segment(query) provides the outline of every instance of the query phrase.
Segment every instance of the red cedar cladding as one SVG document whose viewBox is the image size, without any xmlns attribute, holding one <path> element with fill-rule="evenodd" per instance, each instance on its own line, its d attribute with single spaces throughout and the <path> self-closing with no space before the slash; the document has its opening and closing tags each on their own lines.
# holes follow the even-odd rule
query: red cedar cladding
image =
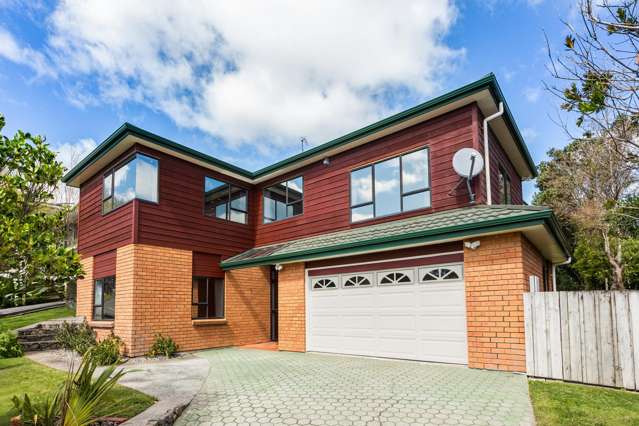
<svg viewBox="0 0 639 426">
<path fill-rule="evenodd" d="M 468 205 L 469 198 L 464 185 L 452 192 L 459 180 L 451 166 L 452 155 L 461 147 L 473 147 L 482 150 L 480 127 L 482 118 L 477 106 L 473 104 L 336 155 L 330 158 L 330 164 L 326 165 L 319 161 L 275 179 L 252 186 L 145 146 L 137 145 L 119 159 L 138 150 L 159 160 L 159 204 L 135 200 L 106 215 L 101 213 L 102 176 L 104 169 L 81 187 L 79 231 L 79 251 L 84 256 L 90 256 L 135 242 L 139 243 L 187 250 L 215 255 L 222 259 L 235 255 L 252 247 L 394 220 Z M 374 162 L 426 146 L 430 147 L 431 198 L 433 207 L 358 223 L 350 223 L 349 192 L 351 170 Z M 204 216 L 203 212 L 205 175 L 249 189 L 249 224 L 241 224 Z M 269 224 L 262 223 L 262 190 L 269 185 L 300 175 L 304 176 L 304 214 Z M 497 183 L 498 164 L 502 164 L 511 176 L 513 203 L 521 203 L 521 181 L 499 145 L 492 140 L 493 188 Z M 480 203 L 485 199 L 485 189 L 480 187 L 484 177 L 479 177 L 474 184 Z"/>
<path fill-rule="evenodd" d="M 330 165 L 325 165 L 320 161 L 304 168 L 260 185 L 263 188 L 286 178 L 304 174 L 304 214 L 299 216 L 268 224 L 262 224 L 262 201 L 260 197 L 256 230 L 256 245 L 261 245 L 334 231 L 357 227 L 454 208 L 467 206 L 469 198 L 464 185 L 451 195 L 451 191 L 459 181 L 459 177 L 454 171 L 451 165 L 453 155 L 460 148 L 473 146 L 478 130 L 474 125 L 473 114 L 477 106 L 471 105 L 350 150 L 330 158 Z M 426 146 L 430 147 L 431 196 L 433 207 L 354 224 L 350 223 L 349 190 L 351 170 L 373 162 Z"/>
<path fill-rule="evenodd" d="M 212 254 L 197 252 L 193 252 L 192 263 L 192 272 L 193 276 L 210 277 L 217 277 L 224 278 L 224 271 L 219 267 L 220 260 L 220 256 Z"/>
<path fill-rule="evenodd" d="M 116 275 L 116 250 L 112 250 L 98 255 L 93 256 L 94 263 L 93 268 L 93 278 L 95 279 L 107 277 Z"/>
</svg>

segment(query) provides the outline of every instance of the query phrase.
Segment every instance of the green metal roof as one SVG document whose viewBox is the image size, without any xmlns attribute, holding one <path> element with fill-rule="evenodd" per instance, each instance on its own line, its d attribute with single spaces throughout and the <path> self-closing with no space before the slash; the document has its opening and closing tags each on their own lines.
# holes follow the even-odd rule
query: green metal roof
<svg viewBox="0 0 639 426">
<path fill-rule="evenodd" d="M 223 261 L 220 266 L 225 269 L 254 266 L 352 254 L 363 252 L 396 248 L 417 244 L 434 242 L 443 240 L 458 239 L 469 236 L 502 231 L 506 232 L 511 229 L 537 225 L 546 225 L 566 255 L 569 250 L 551 210 L 539 207 L 502 205 L 496 206 L 478 205 L 399 220 L 304 238 L 287 242 L 254 248 Z"/>
<path fill-rule="evenodd" d="M 522 154 L 533 176 L 537 176 L 536 167 L 519 131 L 494 74 L 492 73 L 476 81 L 404 111 L 298 154 L 254 172 L 233 165 L 142 129 L 126 122 L 65 175 L 61 181 L 68 182 L 80 173 L 87 167 L 107 153 L 128 135 L 134 135 L 222 169 L 252 179 L 258 178 L 333 148 L 338 147 L 360 138 L 374 133 L 404 121 L 453 102 L 483 90 L 488 89 L 497 103 L 503 101 L 505 112 L 505 121 L 513 136 L 519 150 Z"/>
</svg>

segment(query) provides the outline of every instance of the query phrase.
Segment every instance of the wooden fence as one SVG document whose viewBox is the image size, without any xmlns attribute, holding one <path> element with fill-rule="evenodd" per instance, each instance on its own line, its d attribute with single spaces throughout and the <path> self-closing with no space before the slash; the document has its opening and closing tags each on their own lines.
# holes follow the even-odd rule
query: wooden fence
<svg viewBox="0 0 639 426">
<path fill-rule="evenodd" d="M 589 291 L 585 292 L 536 292 L 524 294 L 524 304 L 527 374 L 532 376 L 639 390 L 639 291 Z"/>
</svg>

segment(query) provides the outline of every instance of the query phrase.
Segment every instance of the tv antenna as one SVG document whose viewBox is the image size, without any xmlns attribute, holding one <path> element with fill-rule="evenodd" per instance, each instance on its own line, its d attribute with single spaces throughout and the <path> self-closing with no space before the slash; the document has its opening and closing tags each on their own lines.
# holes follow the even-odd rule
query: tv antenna
<svg viewBox="0 0 639 426">
<path fill-rule="evenodd" d="M 460 180 L 451 192 L 455 191 L 463 181 L 465 181 L 470 198 L 470 203 L 475 204 L 475 195 L 472 190 L 471 182 L 474 177 L 480 174 L 484 167 L 484 161 L 482 155 L 476 150 L 472 148 L 462 148 L 455 153 L 453 157 L 452 164 L 455 171 L 460 177 Z"/>
<path fill-rule="evenodd" d="M 301 147 L 301 151 L 304 152 L 304 148 L 306 144 L 308 146 L 309 144 L 308 139 L 307 141 L 306 137 L 301 137 L 300 139 Z"/>
</svg>

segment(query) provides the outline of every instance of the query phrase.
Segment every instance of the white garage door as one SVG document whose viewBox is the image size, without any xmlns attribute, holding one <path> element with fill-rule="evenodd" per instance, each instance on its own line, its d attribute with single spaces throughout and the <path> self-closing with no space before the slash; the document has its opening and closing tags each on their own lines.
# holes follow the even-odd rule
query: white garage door
<svg viewBox="0 0 639 426">
<path fill-rule="evenodd" d="M 373 271 L 310 277 L 307 282 L 307 350 L 311 351 L 384 357 L 463 364 L 467 364 L 467 347 L 465 301 L 463 278 L 463 268 L 461 264 L 446 264 L 380 271 Z"/>
</svg>

